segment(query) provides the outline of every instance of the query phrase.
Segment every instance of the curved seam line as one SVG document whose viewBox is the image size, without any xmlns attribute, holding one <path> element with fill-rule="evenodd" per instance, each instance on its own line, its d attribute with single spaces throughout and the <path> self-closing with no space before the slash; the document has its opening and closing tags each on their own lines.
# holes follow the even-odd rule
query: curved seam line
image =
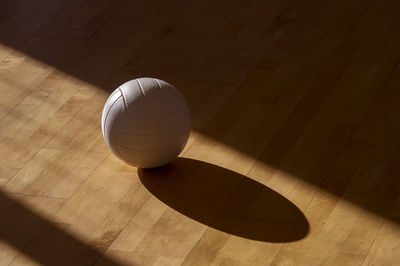
<svg viewBox="0 0 400 266">
<path fill-rule="evenodd" d="M 180 130 L 167 132 L 163 133 L 144 134 L 138 134 L 128 133 L 117 130 L 117 133 L 130 136 L 151 136 L 164 135 L 180 132 L 187 131 L 185 128 L 184 130 Z"/>
<path fill-rule="evenodd" d="M 114 142 L 116 146 L 115 148 L 116 150 L 116 155 L 121 158 L 123 158 L 123 157 L 119 151 L 119 142 L 117 136 L 115 136 L 119 133 L 115 134 L 114 139 L 115 137 L 115 142 Z M 122 120 L 123 116 L 119 117 L 116 123 L 117 127 L 116 125 L 116 128 L 119 128 L 121 120 Z"/>
<path fill-rule="evenodd" d="M 128 108 L 125 97 L 124 96 L 123 92 L 119 86 L 118 90 L 119 89 L 121 93 L 121 96 L 123 97 L 124 107 L 125 105 L 125 110 L 128 114 Z"/>
<path fill-rule="evenodd" d="M 158 85 L 160 93 L 160 95 L 159 100 L 160 98 L 159 104 L 160 102 L 159 109 L 161 113 L 162 111 L 162 101 L 163 103 L 162 98 L 163 100 L 162 95 L 162 90 L 160 82 L 159 83 L 158 79 L 154 79 L 155 81 Z"/>
<path fill-rule="evenodd" d="M 120 96 L 113 102 L 108 110 L 106 115 L 104 119 L 104 127 L 102 131 L 103 131 L 103 135 L 105 139 L 106 138 L 105 136 L 105 132 L 107 121 L 107 119 L 112 108 L 115 104 L 122 96 L 122 95 Z"/>
<path fill-rule="evenodd" d="M 167 150 L 171 150 L 169 149 L 152 150 L 137 150 L 130 148 L 127 147 L 120 144 L 118 146 L 121 148 L 123 148 L 130 151 L 141 152 L 149 153 L 158 152 L 166 151 Z"/>
<path fill-rule="evenodd" d="M 140 164 L 137 162 L 125 159 L 121 159 L 124 161 L 128 163 L 135 164 Z"/>
<path fill-rule="evenodd" d="M 114 95 L 116 94 L 114 93 L 117 93 L 119 89 L 120 92 L 120 87 L 119 87 L 115 90 L 114 90 L 108 98 L 109 99 Z"/>
<path fill-rule="evenodd" d="M 180 110 L 177 111 L 163 114 L 139 114 L 128 112 L 126 113 L 139 116 L 163 116 L 170 115 L 174 114 L 179 113 L 182 111 Z"/>
<path fill-rule="evenodd" d="M 143 86 L 142 88 L 142 84 L 141 84 L 139 79 L 136 79 L 137 83 L 138 83 L 139 87 L 144 99 L 147 112 L 148 113 L 149 113 L 148 108 L 148 106 L 144 91 Z"/>
</svg>

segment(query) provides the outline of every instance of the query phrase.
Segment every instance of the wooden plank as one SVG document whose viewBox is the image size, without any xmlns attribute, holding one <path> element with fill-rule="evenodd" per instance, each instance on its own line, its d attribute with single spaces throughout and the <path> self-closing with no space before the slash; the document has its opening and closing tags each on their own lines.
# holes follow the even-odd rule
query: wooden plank
<svg viewBox="0 0 400 266">
<path fill-rule="evenodd" d="M 47 225 L 48 221 L 54 219 L 54 213 L 61 207 L 65 200 L 45 197 L 40 197 L 22 196 L 14 194 L 6 194 L 2 192 L 0 194 L 0 210 L 2 217 L 0 224 L 0 232 L 1 238 L 0 247 L 0 263 L 4 265 L 9 265 L 19 254 L 29 242 L 34 235 L 42 228 Z"/>
<path fill-rule="evenodd" d="M 395 0 L 298 0 L 266 1 L 262 0 L 184 1 L 69 0 L 37 1 L 16 0 L 0 2 L 0 120 L 0 210 L 5 218 L 0 221 L 0 265 L 27 265 L 291 265 L 392 265 L 398 262 L 399 210 L 399 118 L 400 46 L 398 4 Z M 99 121 L 103 105 L 109 93 L 125 81 L 141 76 L 158 77 L 170 82 L 180 90 L 189 103 L 193 120 L 191 137 L 180 158 L 169 166 L 152 171 L 138 170 L 121 162 L 112 155 L 102 139 Z"/>
</svg>

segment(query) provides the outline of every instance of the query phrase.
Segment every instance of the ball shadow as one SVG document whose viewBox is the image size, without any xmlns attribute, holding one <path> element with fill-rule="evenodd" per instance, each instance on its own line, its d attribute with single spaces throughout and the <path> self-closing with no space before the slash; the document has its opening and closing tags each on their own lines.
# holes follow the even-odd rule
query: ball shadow
<svg viewBox="0 0 400 266">
<path fill-rule="evenodd" d="M 157 198 L 175 210 L 188 217 L 211 227 L 230 234 L 249 239 L 267 242 L 288 242 L 302 239 L 308 234 L 309 224 L 303 213 L 292 203 L 283 196 L 262 184 L 242 175 L 215 165 L 195 160 L 183 158 L 179 158 L 174 162 L 164 167 L 153 169 L 138 169 L 138 175 L 143 185 Z"/>
</svg>

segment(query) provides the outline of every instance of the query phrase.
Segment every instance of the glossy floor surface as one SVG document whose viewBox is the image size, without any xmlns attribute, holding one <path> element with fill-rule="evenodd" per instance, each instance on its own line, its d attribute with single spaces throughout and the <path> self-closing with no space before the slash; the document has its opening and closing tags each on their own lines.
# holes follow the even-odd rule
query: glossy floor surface
<svg viewBox="0 0 400 266">
<path fill-rule="evenodd" d="M 86 0 L 1 0 L 0 5 L 0 265 L 330 265 L 400 265 L 400 1 L 394 0 Z M 173 164 L 155 170 L 139 170 L 123 163 L 112 155 L 102 139 L 100 123 L 103 105 L 109 94 L 124 81 L 144 76 L 161 78 L 176 86 L 187 100 L 192 114 L 192 132 L 185 150 Z"/>
</svg>

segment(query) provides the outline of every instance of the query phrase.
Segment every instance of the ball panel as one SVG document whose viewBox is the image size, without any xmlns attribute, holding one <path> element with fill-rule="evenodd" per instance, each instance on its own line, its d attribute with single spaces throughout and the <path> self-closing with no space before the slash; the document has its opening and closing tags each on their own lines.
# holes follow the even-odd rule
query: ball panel
<svg viewBox="0 0 400 266">
<path fill-rule="evenodd" d="M 151 78 L 141 78 L 139 79 L 129 81 L 120 86 L 123 95 L 127 106 L 127 112 L 129 113 L 142 115 L 146 114 L 155 115 L 174 112 L 187 108 L 185 101 L 178 91 L 170 84 L 164 81 Z"/>
<path fill-rule="evenodd" d="M 190 127 L 190 118 L 187 113 L 181 112 L 177 112 L 169 114 L 149 116 L 143 115 L 137 115 L 126 113 L 122 118 L 117 131 L 127 134 L 140 135 L 146 135 L 163 134 L 169 132 L 174 132 L 184 130 Z"/>
<path fill-rule="evenodd" d="M 144 97 L 140 88 L 139 84 L 136 80 L 132 80 L 127 82 L 120 86 L 121 94 L 122 92 L 127 108 L 127 112 L 130 113 L 134 114 L 143 115 L 148 114 L 148 108 Z"/>
<path fill-rule="evenodd" d="M 125 111 L 125 107 L 122 96 L 120 96 L 112 105 L 104 121 L 104 138 L 107 144 L 111 150 L 115 153 L 117 153 L 117 151 L 116 147 L 118 143 L 117 142 L 117 130 L 116 130 L 120 121 L 123 116 Z"/>
<path fill-rule="evenodd" d="M 115 102 L 120 96 L 121 98 L 121 93 L 119 89 L 116 89 L 108 98 L 103 109 L 102 116 L 102 128 L 103 138 L 105 135 L 105 131 L 104 133 L 105 128 L 104 128 L 106 120 L 110 110 Z"/>
<path fill-rule="evenodd" d="M 151 78 L 141 78 L 137 80 L 140 86 L 140 88 L 143 92 L 144 97 L 147 107 L 147 114 L 152 115 L 158 115 L 162 113 L 163 113 L 161 107 L 162 100 L 161 89 L 155 79 Z"/>
<path fill-rule="evenodd" d="M 107 101 L 116 94 L 119 93 L 121 93 L 120 89 L 118 88 L 114 90 L 108 98 Z"/>
<path fill-rule="evenodd" d="M 161 92 L 162 96 L 162 100 L 161 105 L 162 112 L 166 113 L 180 111 L 184 111 L 188 110 L 186 103 L 180 95 L 178 91 L 173 86 L 166 82 L 161 80 L 157 80 L 160 85 Z"/>
<path fill-rule="evenodd" d="M 166 150 L 181 146 L 187 139 L 188 132 L 187 129 L 183 130 L 172 132 L 164 134 L 148 135 L 134 135 L 118 132 L 117 135 L 119 145 L 125 148 L 134 150 L 139 151 L 152 151 L 150 152 Z"/>
<path fill-rule="evenodd" d="M 178 156 L 181 151 L 180 149 L 174 149 L 161 151 L 149 152 L 135 151 L 125 148 L 121 146 L 118 146 L 118 153 L 121 157 L 125 161 L 130 164 L 142 168 L 153 168 L 161 166 L 166 164 L 170 162 Z"/>
</svg>

